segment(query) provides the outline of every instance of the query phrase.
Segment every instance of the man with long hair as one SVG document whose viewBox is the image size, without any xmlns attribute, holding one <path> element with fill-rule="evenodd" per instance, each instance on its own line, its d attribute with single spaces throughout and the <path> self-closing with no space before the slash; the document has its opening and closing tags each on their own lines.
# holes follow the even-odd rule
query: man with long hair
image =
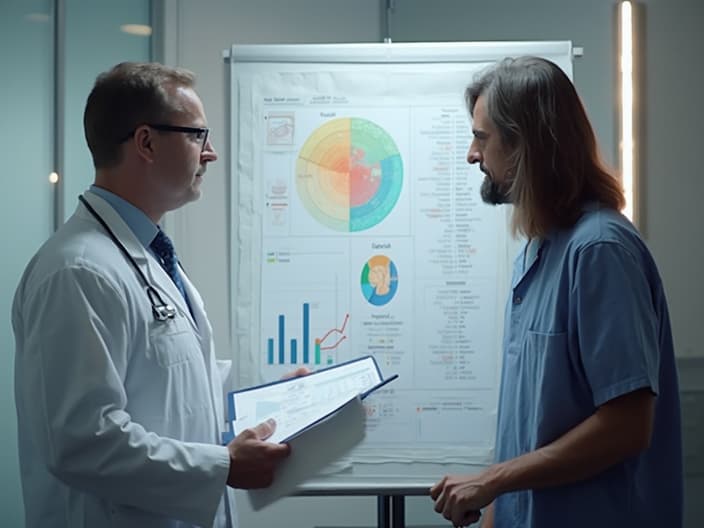
<svg viewBox="0 0 704 528">
<path fill-rule="evenodd" d="M 480 194 L 487 204 L 513 204 L 512 230 L 527 240 L 515 263 L 511 291 L 507 304 L 496 440 L 496 462 L 476 475 L 446 476 L 430 490 L 436 510 L 458 527 L 482 520 L 482 527 L 682 527 L 683 482 L 679 398 L 671 329 L 663 286 L 653 258 L 635 227 L 619 212 L 625 204 L 621 186 L 600 160 L 595 135 L 573 84 L 558 66 L 541 58 L 524 57 L 502 61 L 481 74 L 466 90 L 466 101 L 471 114 L 474 136 L 468 154 L 468 163 L 477 163 L 485 175 Z"/>
</svg>

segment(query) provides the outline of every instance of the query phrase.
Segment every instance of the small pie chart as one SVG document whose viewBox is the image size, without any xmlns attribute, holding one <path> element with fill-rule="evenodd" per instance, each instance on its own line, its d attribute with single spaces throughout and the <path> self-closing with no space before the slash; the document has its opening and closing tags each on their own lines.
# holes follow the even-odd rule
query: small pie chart
<svg viewBox="0 0 704 528">
<path fill-rule="evenodd" d="M 364 263 L 360 279 L 360 284 L 362 293 L 367 302 L 376 306 L 382 306 L 388 303 L 395 295 L 398 288 L 398 274 L 397 269 L 393 261 L 387 255 L 374 255 Z"/>
<path fill-rule="evenodd" d="M 342 232 L 354 232 L 366 230 L 380 223 L 392 211 L 400 196 L 403 180 L 403 162 L 393 138 L 381 127 L 368 119 L 356 117 L 334 118 L 323 124 L 312 132 L 300 150 L 296 163 L 296 184 L 298 195 L 306 210 L 317 222 L 330 229 Z"/>
</svg>

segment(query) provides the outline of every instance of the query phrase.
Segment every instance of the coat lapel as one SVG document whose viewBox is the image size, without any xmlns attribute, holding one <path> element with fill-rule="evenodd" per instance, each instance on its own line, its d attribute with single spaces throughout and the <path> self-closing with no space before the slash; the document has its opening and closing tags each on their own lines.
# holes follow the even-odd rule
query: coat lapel
<svg viewBox="0 0 704 528">
<path fill-rule="evenodd" d="M 174 306 L 182 316 L 188 319 L 194 331 L 198 334 L 198 329 L 185 300 L 174 283 L 153 255 L 146 249 L 112 206 L 100 197 L 88 191 L 83 196 L 102 218 L 144 275 L 148 283 L 157 290 L 163 301 Z M 93 218 L 89 211 L 83 209 L 89 218 Z M 125 257 L 126 265 L 131 266 L 129 259 Z M 150 301 L 145 291 L 145 303 Z M 135 270 L 138 281 L 143 282 Z M 199 297 L 199 304 L 203 304 Z M 186 291 L 190 296 L 190 291 Z"/>
</svg>

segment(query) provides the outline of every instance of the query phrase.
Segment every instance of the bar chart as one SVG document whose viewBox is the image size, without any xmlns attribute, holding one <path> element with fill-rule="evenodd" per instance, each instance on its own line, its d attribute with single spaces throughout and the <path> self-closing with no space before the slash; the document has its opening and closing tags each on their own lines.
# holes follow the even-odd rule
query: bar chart
<svg viewBox="0 0 704 528">
<path fill-rule="evenodd" d="M 311 303 L 303 302 L 301 306 L 300 318 L 295 318 L 300 325 L 288 325 L 286 314 L 279 313 L 276 317 L 276 335 L 266 337 L 266 358 L 268 365 L 329 365 L 335 363 L 336 356 L 335 352 L 347 338 L 346 330 L 349 319 L 349 314 L 345 314 L 339 326 L 330 329 L 318 336 L 311 331 Z"/>
</svg>

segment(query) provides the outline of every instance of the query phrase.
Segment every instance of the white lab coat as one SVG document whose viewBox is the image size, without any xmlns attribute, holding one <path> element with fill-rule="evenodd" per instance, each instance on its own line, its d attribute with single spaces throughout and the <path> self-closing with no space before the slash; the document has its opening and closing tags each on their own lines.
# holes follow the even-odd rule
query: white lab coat
<svg viewBox="0 0 704 528">
<path fill-rule="evenodd" d="M 232 494 L 225 491 L 230 459 L 226 448 L 219 445 L 224 418 L 222 382 L 213 350 L 212 333 L 200 295 L 184 275 L 183 280 L 196 321 L 170 278 L 109 204 L 89 191 L 84 196 L 106 222 L 165 301 L 178 308 L 177 317 L 166 322 L 155 321 L 145 289 L 133 267 L 86 208 L 80 204 L 74 214 L 32 259 L 18 287 L 13 307 L 13 326 L 16 338 L 15 380 L 20 462 L 27 528 L 135 527 L 231 526 Z"/>
</svg>

